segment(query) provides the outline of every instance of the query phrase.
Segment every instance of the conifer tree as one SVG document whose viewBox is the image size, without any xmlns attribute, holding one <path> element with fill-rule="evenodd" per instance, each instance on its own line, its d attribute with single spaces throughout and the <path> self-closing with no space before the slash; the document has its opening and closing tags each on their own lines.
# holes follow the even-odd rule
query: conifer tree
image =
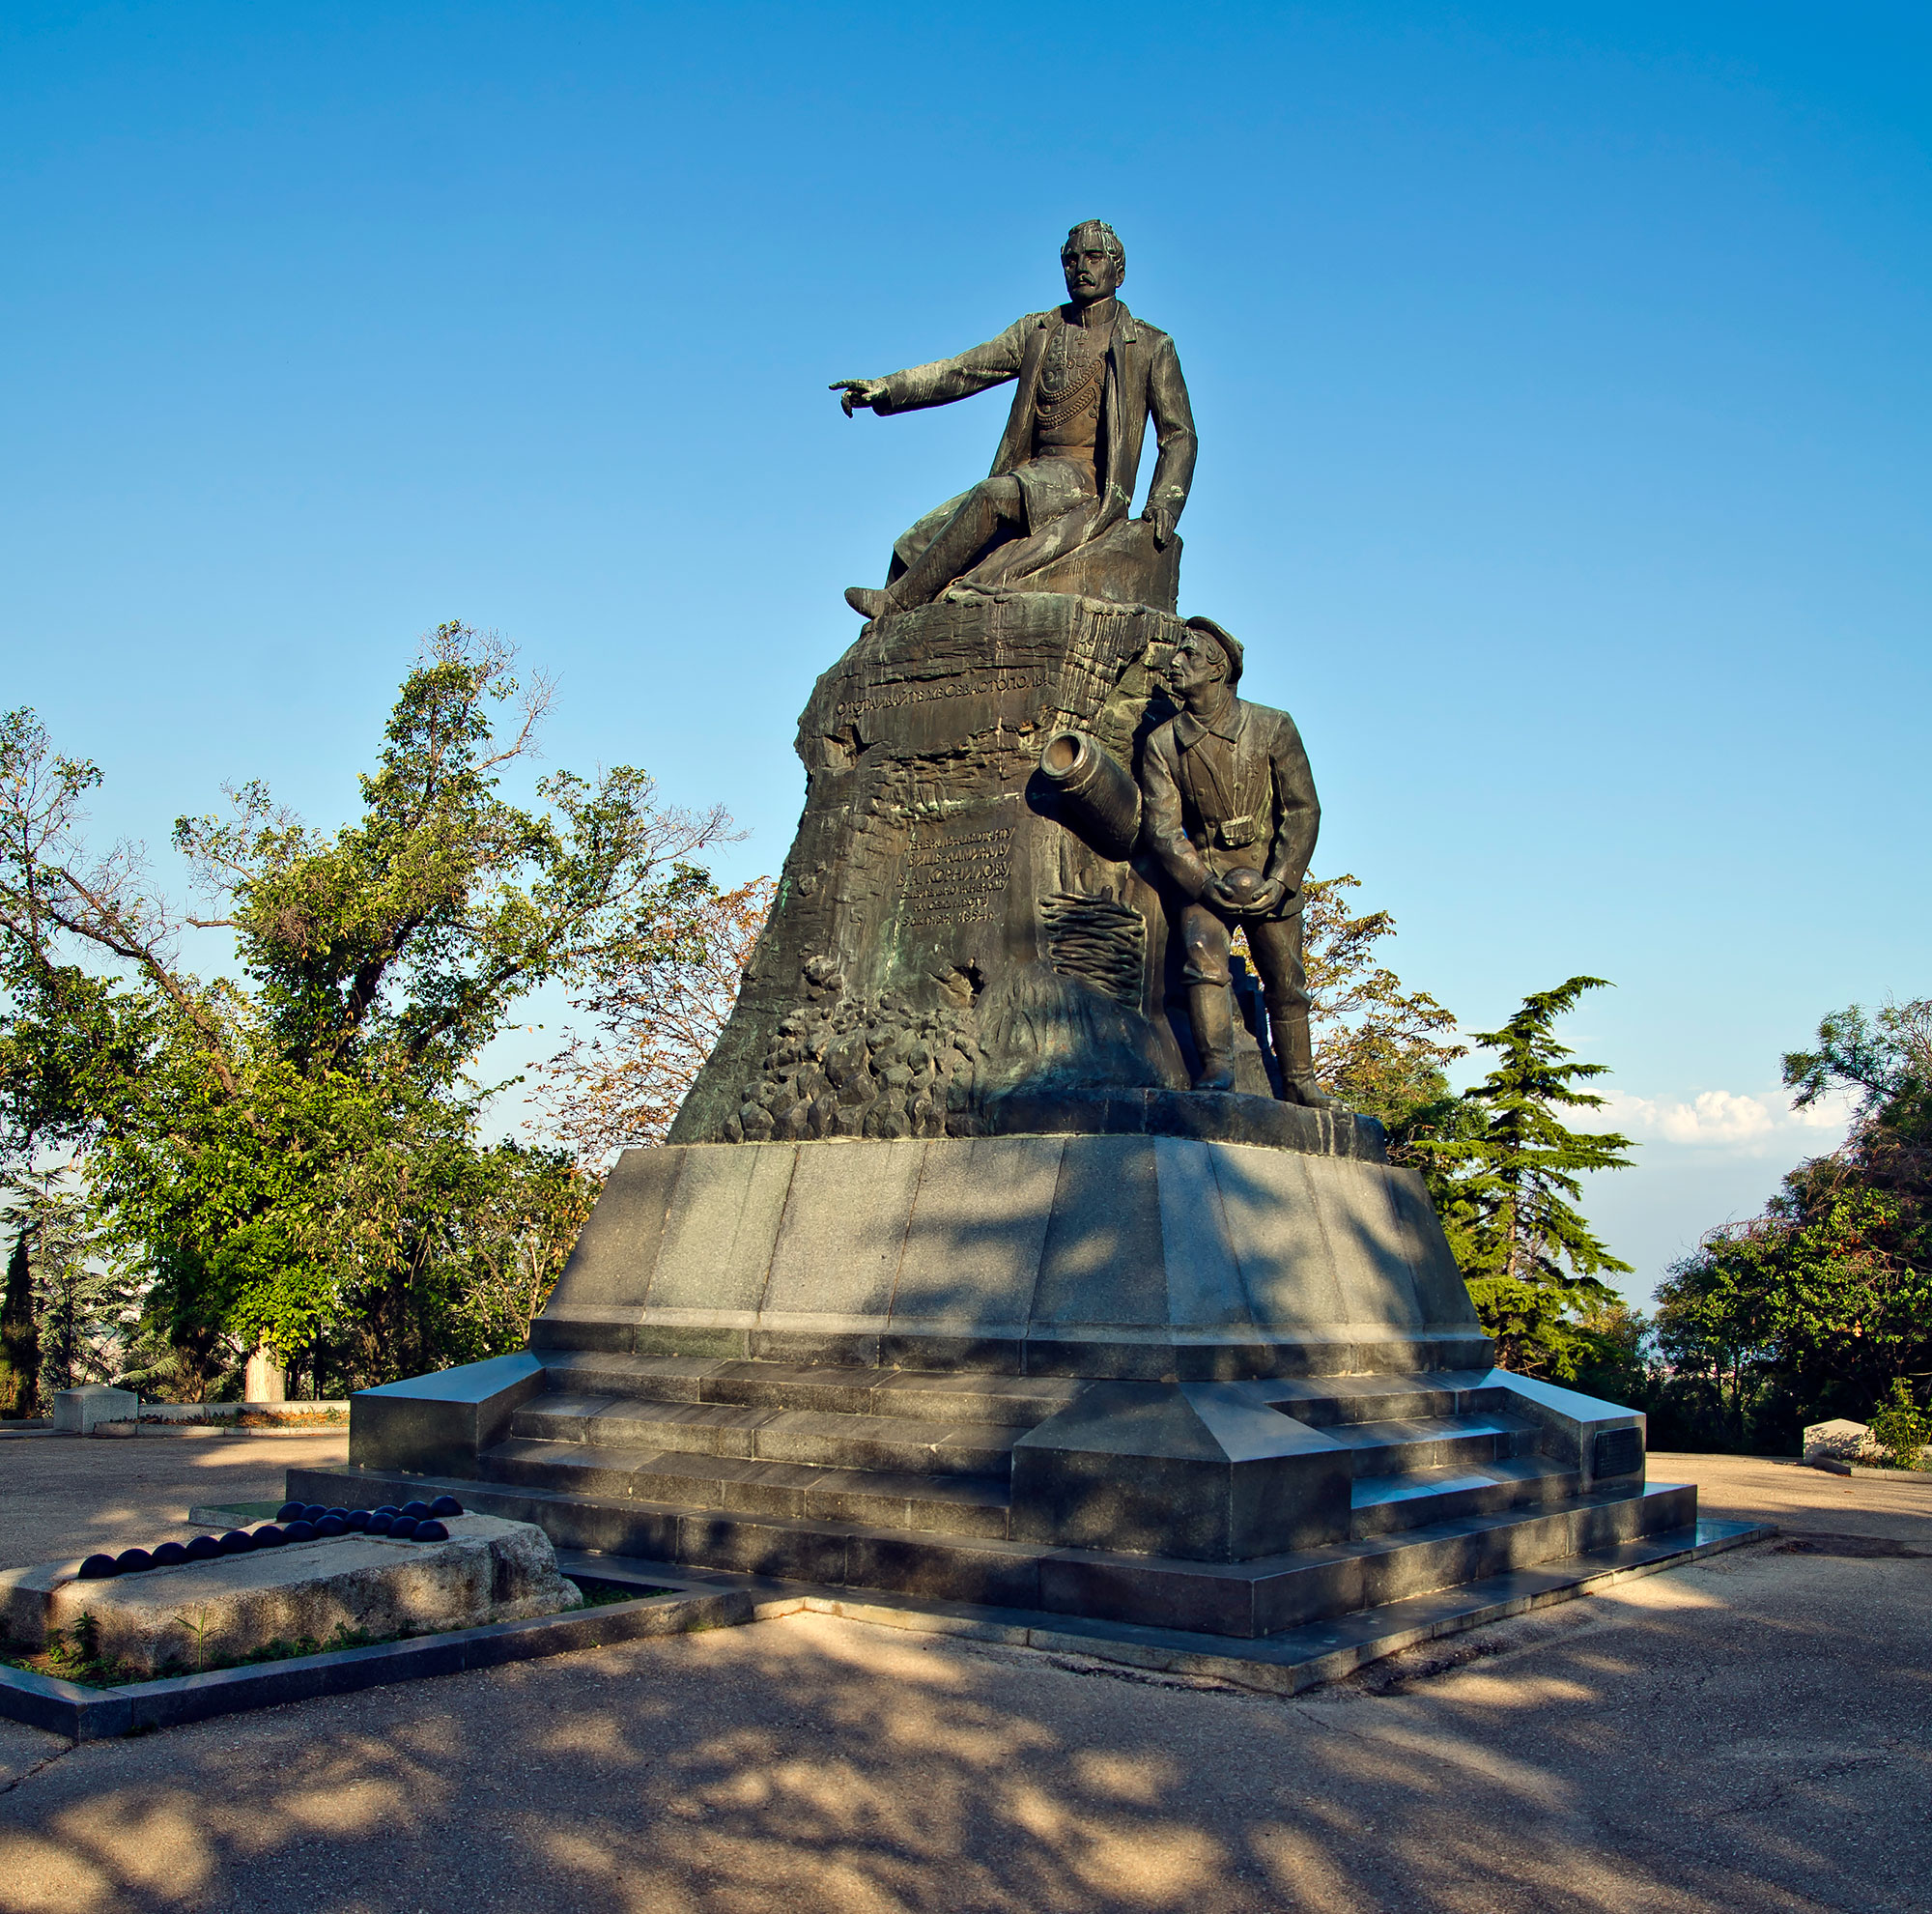
<svg viewBox="0 0 1932 1914">
<path fill-rule="evenodd" d="M 1424 1114 L 1401 1151 L 1424 1172 L 1484 1327 L 1496 1338 L 1499 1364 L 1530 1374 L 1574 1378 L 1582 1342 L 1568 1321 L 1575 1313 L 1615 1301 L 1616 1292 L 1600 1275 L 1630 1271 L 1592 1231 L 1576 1205 L 1583 1172 L 1630 1167 L 1631 1139 L 1620 1134 L 1574 1132 L 1560 1121 L 1559 1111 L 1602 1107 L 1605 1099 L 1577 1086 L 1606 1071 L 1606 1066 L 1573 1062 L 1551 1027 L 1589 989 L 1607 986 L 1605 980 L 1579 975 L 1549 990 L 1531 993 L 1501 1030 L 1476 1034 L 1475 1043 L 1499 1055 L 1484 1082 Z"/>
<path fill-rule="evenodd" d="M 15 1262 L 24 1262 L 30 1277 L 28 1289 L 39 1393 L 45 1399 L 61 1389 L 112 1380 L 132 1316 L 133 1286 L 124 1254 L 91 1217 L 84 1188 L 71 1173 L 49 1172 L 10 1175 L 0 1181 L 0 1202 L 16 1234 Z M 41 1412 L 34 1406 L 16 1412 L 29 1417 Z"/>
<path fill-rule="evenodd" d="M 3 1300 L 0 1304 L 0 1419 L 31 1418 L 37 1414 L 40 1361 L 39 1340 L 33 1306 L 31 1271 L 26 1233 L 22 1228 L 16 1237 L 8 1264 Z"/>
</svg>

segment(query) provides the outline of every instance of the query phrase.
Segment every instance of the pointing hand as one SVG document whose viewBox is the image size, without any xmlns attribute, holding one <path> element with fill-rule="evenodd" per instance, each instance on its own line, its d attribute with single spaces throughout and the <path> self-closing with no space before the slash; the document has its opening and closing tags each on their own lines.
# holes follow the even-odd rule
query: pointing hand
<svg viewBox="0 0 1932 1914">
<path fill-rule="evenodd" d="M 874 409 L 887 390 L 887 381 L 875 379 L 846 379 L 833 382 L 828 389 L 840 392 L 841 408 L 848 418 L 854 415 L 855 405 Z"/>
</svg>

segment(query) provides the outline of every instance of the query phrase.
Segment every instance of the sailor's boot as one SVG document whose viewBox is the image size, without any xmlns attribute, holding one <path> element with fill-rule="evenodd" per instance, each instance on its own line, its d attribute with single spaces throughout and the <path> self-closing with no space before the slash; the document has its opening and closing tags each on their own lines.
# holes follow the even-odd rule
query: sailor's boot
<svg viewBox="0 0 1932 1914">
<path fill-rule="evenodd" d="M 1324 1092 L 1315 1077 L 1306 1005 L 1298 1005 L 1278 1014 L 1270 1006 L 1269 1014 L 1270 1036 L 1283 1085 L 1282 1100 L 1312 1108 L 1341 1107 L 1338 1100 Z"/>
<path fill-rule="evenodd" d="M 1193 1085 L 1197 1091 L 1226 1092 L 1235 1089 L 1233 1050 L 1234 1040 L 1232 989 L 1225 984 L 1192 984 L 1188 990 L 1190 1022 L 1201 1064 Z"/>
</svg>

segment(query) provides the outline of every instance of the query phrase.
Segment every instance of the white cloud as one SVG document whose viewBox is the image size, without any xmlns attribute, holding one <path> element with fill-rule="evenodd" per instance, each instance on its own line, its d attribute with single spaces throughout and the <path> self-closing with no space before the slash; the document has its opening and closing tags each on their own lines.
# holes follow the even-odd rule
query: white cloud
<svg viewBox="0 0 1932 1914">
<path fill-rule="evenodd" d="M 1649 1135 L 1679 1145 L 1746 1148 L 1768 1145 L 1783 1136 L 1797 1140 L 1797 1131 L 1842 1131 L 1850 1116 L 1851 1100 L 1838 1092 L 1801 1111 L 1791 1108 L 1788 1092 L 1736 1093 L 1724 1090 L 1705 1090 L 1687 1100 L 1619 1096 L 1610 1098 L 1605 1114 L 1615 1126 L 1636 1136 Z M 1827 1137 L 1816 1136 L 1815 1148 L 1830 1148 Z"/>
</svg>

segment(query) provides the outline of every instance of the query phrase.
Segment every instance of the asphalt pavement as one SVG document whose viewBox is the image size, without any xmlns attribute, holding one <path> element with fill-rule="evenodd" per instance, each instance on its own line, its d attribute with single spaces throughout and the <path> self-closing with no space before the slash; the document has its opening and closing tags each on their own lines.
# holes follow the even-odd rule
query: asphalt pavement
<svg viewBox="0 0 1932 1914">
<path fill-rule="evenodd" d="M 1407 1654 L 1290 1700 L 815 1615 L 609 1648 L 79 1747 L 0 1723 L 0 1909 L 494 1910 L 983 1910 L 1189 1909 L 1562 1911 L 1923 1909 L 1932 1878 L 1932 1676 L 1924 1647 L 1932 1586 L 1932 1487 L 1920 1478 L 1861 1474 L 1846 1479 L 1754 1460 L 1652 1457 L 1652 1477 L 1699 1480 L 1709 1514 L 1771 1517 L 1798 1532 Z M 59 1554 L 118 1534 L 182 1482 L 192 1500 L 275 1493 L 274 1472 L 308 1439 L 269 1438 L 165 1462 L 141 1443 L 46 1443 L 29 1501 L 62 1491 L 72 1520 Z M 14 1549 L 17 1445 L 0 1447 L 0 1531 Z"/>
</svg>

